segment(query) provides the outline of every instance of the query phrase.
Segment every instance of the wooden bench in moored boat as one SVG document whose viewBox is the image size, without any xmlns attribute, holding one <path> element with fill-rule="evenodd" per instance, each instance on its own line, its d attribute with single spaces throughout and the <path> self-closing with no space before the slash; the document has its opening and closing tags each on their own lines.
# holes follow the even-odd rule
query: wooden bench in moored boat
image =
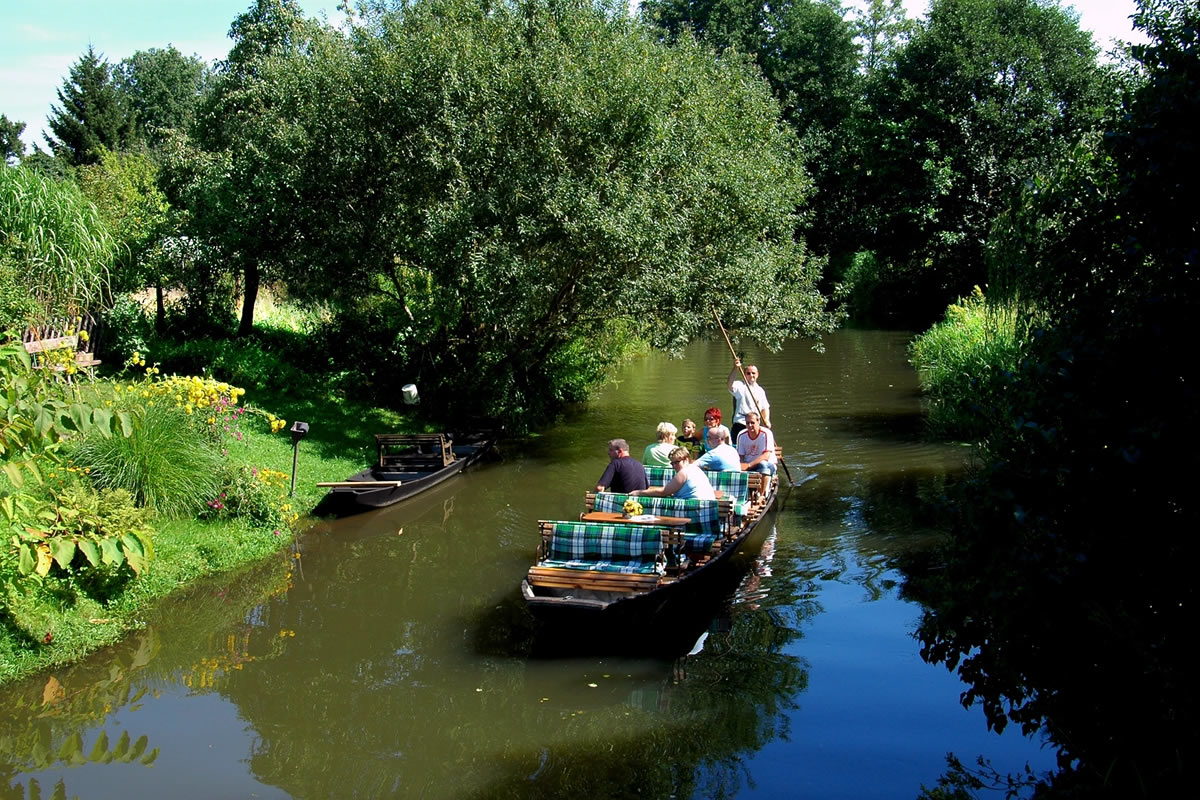
<svg viewBox="0 0 1200 800">
<path fill-rule="evenodd" d="M 431 471 L 443 468 L 453 462 L 455 458 L 451 441 L 444 433 L 434 434 L 377 434 L 378 466 L 398 471 Z"/>
</svg>

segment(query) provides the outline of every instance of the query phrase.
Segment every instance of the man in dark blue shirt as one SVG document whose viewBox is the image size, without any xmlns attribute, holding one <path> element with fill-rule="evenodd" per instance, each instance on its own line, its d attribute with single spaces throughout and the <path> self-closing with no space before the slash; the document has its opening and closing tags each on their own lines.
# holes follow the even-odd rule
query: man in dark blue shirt
<svg viewBox="0 0 1200 800">
<path fill-rule="evenodd" d="M 622 438 L 609 441 L 608 451 L 611 461 L 596 486 L 596 491 L 607 491 L 624 494 L 634 490 L 649 488 L 643 464 L 630 456 L 628 442 Z"/>
</svg>

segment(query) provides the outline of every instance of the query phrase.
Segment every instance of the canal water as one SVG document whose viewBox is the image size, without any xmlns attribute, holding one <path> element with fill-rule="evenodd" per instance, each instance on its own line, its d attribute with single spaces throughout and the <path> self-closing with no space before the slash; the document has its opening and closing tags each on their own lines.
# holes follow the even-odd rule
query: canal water
<svg viewBox="0 0 1200 800">
<path fill-rule="evenodd" d="M 745 579 L 688 653 L 677 658 L 544 657 L 517 590 L 537 543 L 537 519 L 575 517 L 606 463 L 606 440 L 623 436 L 640 452 L 661 420 L 700 419 L 709 404 L 729 412 L 728 353 L 723 343 L 696 343 L 679 360 L 653 354 L 628 366 L 595 399 L 529 440 L 505 443 L 498 458 L 398 507 L 311 527 L 292 550 L 231 580 L 199 587 L 148 617 L 144 628 L 83 664 L 0 689 L 0 797 L 171 798 L 461 798 L 656 797 L 912 798 L 942 775 L 949 751 L 970 764 L 981 755 L 1002 772 L 1051 769 L 1053 752 L 1015 732 L 989 733 L 981 711 L 959 705 L 964 686 L 947 670 L 923 663 L 913 634 L 922 609 L 901 594 L 900 560 L 925 553 L 937 541 L 936 498 L 965 468 L 965 449 L 922 441 L 919 394 L 901 334 L 843 331 L 826 339 L 823 352 L 796 341 L 776 355 L 749 349 L 770 399 L 774 426 L 796 486 L 782 492 Z"/>
</svg>

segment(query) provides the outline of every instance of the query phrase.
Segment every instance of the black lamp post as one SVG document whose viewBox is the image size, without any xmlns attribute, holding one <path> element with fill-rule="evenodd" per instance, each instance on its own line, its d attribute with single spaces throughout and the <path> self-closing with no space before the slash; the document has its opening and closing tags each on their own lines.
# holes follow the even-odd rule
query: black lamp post
<svg viewBox="0 0 1200 800">
<path fill-rule="evenodd" d="M 299 441 L 306 436 L 309 431 L 309 423 L 296 420 L 290 429 L 290 432 L 293 444 L 293 465 L 291 479 L 291 484 L 289 496 L 294 496 L 296 477 L 298 450 Z"/>
</svg>

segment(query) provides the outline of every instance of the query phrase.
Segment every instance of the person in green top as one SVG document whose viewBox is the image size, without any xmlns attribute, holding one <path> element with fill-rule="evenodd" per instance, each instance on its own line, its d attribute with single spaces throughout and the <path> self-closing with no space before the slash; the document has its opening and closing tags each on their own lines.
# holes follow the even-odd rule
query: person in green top
<svg viewBox="0 0 1200 800">
<path fill-rule="evenodd" d="M 671 422 L 659 422 L 656 430 L 657 434 L 657 442 L 646 447 L 643 454 L 642 463 L 648 466 L 671 466 L 670 453 L 675 447 L 675 438 L 678 430 Z"/>
</svg>

